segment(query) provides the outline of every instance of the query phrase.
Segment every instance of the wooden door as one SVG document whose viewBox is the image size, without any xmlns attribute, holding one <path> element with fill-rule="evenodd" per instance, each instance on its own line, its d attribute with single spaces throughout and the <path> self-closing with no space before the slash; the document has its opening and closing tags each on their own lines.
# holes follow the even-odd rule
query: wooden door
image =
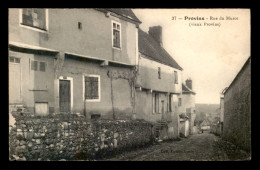
<svg viewBox="0 0 260 170">
<path fill-rule="evenodd" d="M 164 114 L 164 100 L 161 101 L 162 104 L 161 113 Z"/>
<path fill-rule="evenodd" d="M 20 60 L 18 60 L 17 59 L 17 58 L 12 57 L 12 59 L 15 61 L 16 59 L 17 61 L 17 62 L 10 61 L 9 64 L 9 103 L 20 103 L 21 101 L 21 71 Z"/>
<path fill-rule="evenodd" d="M 60 112 L 66 112 L 66 113 L 70 112 L 71 102 L 71 96 L 70 85 L 70 81 L 68 80 L 60 80 L 59 83 L 60 84 L 59 91 L 59 97 L 60 103 L 59 101 L 60 107 Z"/>
</svg>

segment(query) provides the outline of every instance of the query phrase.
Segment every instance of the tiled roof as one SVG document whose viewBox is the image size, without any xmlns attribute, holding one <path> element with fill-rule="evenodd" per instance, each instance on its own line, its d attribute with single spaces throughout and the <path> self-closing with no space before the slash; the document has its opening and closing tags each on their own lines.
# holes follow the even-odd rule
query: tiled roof
<svg viewBox="0 0 260 170">
<path fill-rule="evenodd" d="M 138 36 L 139 52 L 143 54 L 150 59 L 161 63 L 177 69 L 182 70 L 183 70 L 178 64 L 168 53 L 159 43 L 155 41 L 153 37 L 152 37 L 147 33 L 139 29 L 138 32 Z"/>
<path fill-rule="evenodd" d="M 105 10 L 112 12 L 125 17 L 130 19 L 139 23 L 141 23 L 141 22 L 135 15 L 131 9 L 123 8 L 105 8 Z"/>
<path fill-rule="evenodd" d="M 182 93 L 190 93 L 197 94 L 193 91 L 188 87 L 186 85 L 182 83 Z"/>
</svg>

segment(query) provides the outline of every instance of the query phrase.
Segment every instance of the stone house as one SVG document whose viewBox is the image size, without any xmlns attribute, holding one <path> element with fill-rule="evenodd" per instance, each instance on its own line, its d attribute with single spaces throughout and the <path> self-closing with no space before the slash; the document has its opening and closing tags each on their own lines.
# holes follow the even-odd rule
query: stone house
<svg viewBox="0 0 260 170">
<path fill-rule="evenodd" d="M 222 137 L 226 140 L 249 152 L 251 151 L 251 57 L 249 57 L 241 69 L 227 89 L 225 90 L 224 95 L 224 112 L 223 129 L 223 133 Z"/>
<path fill-rule="evenodd" d="M 106 119 L 130 119 L 133 115 L 134 110 L 135 80 L 136 65 L 138 64 L 138 27 L 141 22 L 130 9 L 120 10 L 122 9 L 35 9 L 31 8 L 17 9 L 9 9 L 9 98 L 10 110 L 14 110 L 18 106 L 26 107 L 29 112 L 37 116 L 43 116 L 52 113 L 79 113 L 86 116 L 89 120 L 92 117 L 100 117 Z"/>
<path fill-rule="evenodd" d="M 178 100 L 179 114 L 183 114 L 189 118 L 184 120 L 184 121 L 188 121 L 189 126 L 183 126 L 187 128 L 189 128 L 188 129 L 189 134 L 194 134 L 196 130 L 194 129 L 197 127 L 194 127 L 194 122 L 196 115 L 195 101 L 195 97 L 196 93 L 192 90 L 192 81 L 191 79 L 187 79 L 184 84 L 183 82 L 182 85 L 182 93 L 178 96 Z M 186 131 L 185 129 L 184 131 Z"/>
<path fill-rule="evenodd" d="M 163 47 L 162 40 L 162 27 L 160 26 L 149 27 L 149 32 L 147 33 L 140 29 L 138 31 L 139 58 L 138 63 L 138 74 L 136 86 L 136 119 L 143 119 L 150 122 L 154 123 L 154 132 L 157 137 L 161 139 L 171 138 L 178 137 L 179 133 L 179 129 L 178 104 L 178 95 L 180 95 L 182 91 L 182 68 L 178 64 L 167 52 Z"/>
<path fill-rule="evenodd" d="M 53 113 L 77 113 L 85 115 L 87 119 L 95 118 L 110 119 L 142 119 L 154 123 L 156 132 L 163 132 L 162 138 L 179 137 L 179 115 L 181 107 L 177 105 L 182 95 L 183 104 L 188 103 L 183 99 L 187 96 L 193 99 L 195 94 L 192 90 L 188 91 L 182 91 L 189 88 L 182 84 L 182 69 L 163 47 L 162 40 L 162 30 L 160 26 L 151 27 L 148 34 L 138 28 L 141 22 L 130 9 L 113 9 L 109 8 L 97 9 L 41 9 L 26 8 L 22 9 L 9 9 L 9 101 L 10 111 L 15 110 L 20 107 L 25 108 L 32 114 L 36 116 L 44 116 Z M 188 113 L 192 113 L 193 102 Z"/>
<path fill-rule="evenodd" d="M 224 89 L 223 89 L 220 95 L 220 135 L 224 134 L 223 133 L 223 129 L 224 117 L 224 94 L 227 88 L 227 87 Z"/>
<path fill-rule="evenodd" d="M 189 117 L 184 115 L 183 113 L 181 116 L 180 114 L 180 121 L 179 126 L 180 132 L 179 130 L 180 136 L 188 137 L 190 134 L 190 122 L 189 118 L 190 119 Z"/>
<path fill-rule="evenodd" d="M 210 125 L 211 125 L 209 121 L 207 120 L 203 120 L 205 121 L 202 121 L 200 125 L 200 129 L 205 130 L 210 130 Z"/>
</svg>

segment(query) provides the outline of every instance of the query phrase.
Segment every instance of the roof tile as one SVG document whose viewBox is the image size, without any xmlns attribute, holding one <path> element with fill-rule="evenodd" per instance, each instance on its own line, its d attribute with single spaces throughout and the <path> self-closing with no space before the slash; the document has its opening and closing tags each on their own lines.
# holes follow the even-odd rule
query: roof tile
<svg viewBox="0 0 260 170">
<path fill-rule="evenodd" d="M 153 37 L 152 37 L 147 33 L 143 31 L 140 29 L 138 29 L 138 40 L 139 52 L 145 55 L 151 59 L 169 66 L 180 70 L 183 70 L 178 64 L 168 53 L 159 43 L 155 41 Z"/>
</svg>

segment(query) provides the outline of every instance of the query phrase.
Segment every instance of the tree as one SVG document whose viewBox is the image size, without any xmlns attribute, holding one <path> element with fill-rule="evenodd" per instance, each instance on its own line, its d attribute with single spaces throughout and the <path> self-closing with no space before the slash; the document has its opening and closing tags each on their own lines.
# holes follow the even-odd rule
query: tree
<svg viewBox="0 0 260 170">
<path fill-rule="evenodd" d="M 206 113 L 202 112 L 198 112 L 197 114 L 196 112 L 196 117 L 194 122 L 195 122 L 196 125 L 198 123 L 199 124 L 205 120 L 206 120 Z"/>
</svg>

